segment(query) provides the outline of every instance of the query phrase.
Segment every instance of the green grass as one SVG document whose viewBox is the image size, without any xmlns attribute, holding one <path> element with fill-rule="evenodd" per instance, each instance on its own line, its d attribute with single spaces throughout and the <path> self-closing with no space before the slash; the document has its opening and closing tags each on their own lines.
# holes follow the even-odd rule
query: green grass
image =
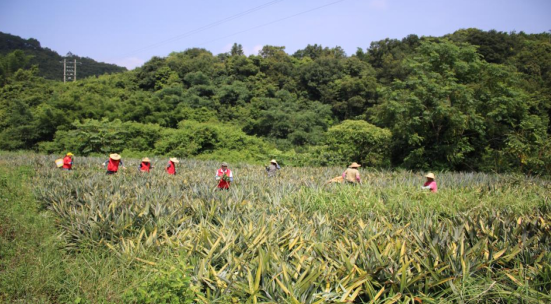
<svg viewBox="0 0 551 304">
<path fill-rule="evenodd" d="M 33 195 L 31 182 L 35 169 L 29 165 L 13 166 L 0 161 L 0 303 L 41 303 L 90 302 L 103 303 L 107 302 L 118 303 L 124 291 L 139 283 L 143 276 L 149 275 L 150 270 L 139 267 L 134 261 L 121 259 L 101 247 L 70 252 L 66 251 L 67 245 L 61 232 L 55 225 L 56 219 L 53 213 L 44 209 L 40 203 L 36 201 Z"/>
</svg>

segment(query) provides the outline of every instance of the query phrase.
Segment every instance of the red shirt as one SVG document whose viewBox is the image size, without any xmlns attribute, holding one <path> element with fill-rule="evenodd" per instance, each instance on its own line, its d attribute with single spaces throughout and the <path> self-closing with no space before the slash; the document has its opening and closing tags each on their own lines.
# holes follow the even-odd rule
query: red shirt
<svg viewBox="0 0 551 304">
<path fill-rule="evenodd" d="M 110 171 L 117 172 L 119 166 L 120 160 L 114 160 L 110 158 L 108 162 L 107 170 Z"/>
<path fill-rule="evenodd" d="M 145 172 L 150 172 L 151 167 L 151 163 L 147 162 L 142 162 L 140 166 L 140 171 Z"/>
<path fill-rule="evenodd" d="M 429 186 L 430 187 L 430 191 L 434 193 L 438 192 L 437 191 L 437 185 L 435 181 L 433 179 L 432 181 L 428 181 L 424 184 L 424 188 L 425 187 Z"/>
<path fill-rule="evenodd" d="M 228 177 L 233 178 L 232 173 L 230 169 L 226 169 L 224 172 L 221 168 L 219 170 L 218 168 L 217 175 L 218 177 L 222 177 L 225 173 Z M 218 185 L 218 188 L 223 189 L 229 189 L 230 183 L 230 181 L 226 181 L 221 178 Z"/>
<path fill-rule="evenodd" d="M 174 163 L 171 161 L 170 160 L 166 169 L 168 173 L 168 174 L 175 175 L 176 172 Z"/>
<path fill-rule="evenodd" d="M 72 167 L 72 158 L 69 156 L 65 156 L 63 159 L 63 167 L 61 168 L 65 169 L 69 169 L 69 171 Z"/>
</svg>

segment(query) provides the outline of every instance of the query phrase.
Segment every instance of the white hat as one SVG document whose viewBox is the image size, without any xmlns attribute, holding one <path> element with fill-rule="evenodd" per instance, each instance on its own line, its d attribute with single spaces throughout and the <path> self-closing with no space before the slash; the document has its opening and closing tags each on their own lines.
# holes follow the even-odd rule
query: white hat
<svg viewBox="0 0 551 304">
<path fill-rule="evenodd" d="M 109 157 L 114 160 L 120 160 L 121 158 L 121 156 L 119 154 L 115 153 L 111 154 L 110 153 Z"/>
<path fill-rule="evenodd" d="M 360 165 L 355 162 L 354 162 L 348 167 L 353 168 L 357 168 L 362 166 Z"/>
</svg>

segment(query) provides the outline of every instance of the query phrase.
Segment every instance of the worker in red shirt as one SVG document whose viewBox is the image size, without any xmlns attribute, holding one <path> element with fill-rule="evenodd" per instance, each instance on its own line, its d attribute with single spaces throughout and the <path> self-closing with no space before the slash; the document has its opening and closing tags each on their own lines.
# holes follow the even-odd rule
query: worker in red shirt
<svg viewBox="0 0 551 304">
<path fill-rule="evenodd" d="M 437 193 L 438 189 L 437 184 L 435 180 L 435 175 L 431 172 L 430 172 L 426 175 L 425 176 L 427 180 L 421 188 L 426 190 L 430 190 L 430 192 L 435 193 Z"/>
<path fill-rule="evenodd" d="M 179 160 L 176 158 L 170 158 L 166 168 L 167 173 L 171 175 L 175 175 L 176 173 L 175 164 L 179 163 Z"/>
<path fill-rule="evenodd" d="M 149 158 L 145 157 L 144 159 L 143 157 L 141 164 L 139 166 L 139 171 L 142 172 L 147 172 L 149 173 L 151 168 L 153 168 L 152 166 Z"/>
<path fill-rule="evenodd" d="M 233 175 L 230 169 L 227 168 L 228 164 L 224 161 L 221 165 L 221 168 L 217 170 L 216 179 L 217 180 L 219 180 L 218 189 L 221 190 L 228 190 L 230 186 L 230 183 L 233 182 Z"/>
<path fill-rule="evenodd" d="M 73 154 L 70 152 L 69 151 L 63 159 L 63 164 L 62 169 L 65 170 L 72 170 L 73 160 Z"/>
<path fill-rule="evenodd" d="M 124 169 L 124 165 L 119 154 L 113 153 L 115 154 L 110 154 L 109 158 L 110 159 L 103 163 L 103 166 L 107 166 L 107 170 L 106 174 L 109 175 L 117 173 L 118 171 L 119 166 L 122 166 Z"/>
</svg>

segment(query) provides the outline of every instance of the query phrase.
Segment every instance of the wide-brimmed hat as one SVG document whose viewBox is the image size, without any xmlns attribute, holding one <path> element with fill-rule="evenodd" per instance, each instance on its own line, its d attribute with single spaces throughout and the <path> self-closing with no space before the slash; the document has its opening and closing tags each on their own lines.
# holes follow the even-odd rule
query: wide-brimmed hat
<svg viewBox="0 0 551 304">
<path fill-rule="evenodd" d="M 433 179 L 435 179 L 435 175 L 431 172 L 429 172 L 429 173 L 425 175 L 425 177 Z"/>
<path fill-rule="evenodd" d="M 227 168 L 228 164 L 226 162 L 222 162 L 221 166 L 226 166 Z"/>
<path fill-rule="evenodd" d="M 360 165 L 355 162 L 354 162 L 348 167 L 351 168 L 357 168 L 362 166 Z"/>
<path fill-rule="evenodd" d="M 70 156 L 74 156 L 74 154 L 70 152 L 69 152 L 65 155 Z"/>
<path fill-rule="evenodd" d="M 115 153 L 111 154 L 110 153 L 109 157 L 114 160 L 120 160 L 121 158 L 121 156 L 119 154 Z"/>
<path fill-rule="evenodd" d="M 150 159 L 147 157 L 146 157 L 142 159 L 142 162 L 150 162 Z"/>
<path fill-rule="evenodd" d="M 179 163 L 179 160 L 176 158 L 170 158 L 169 160 L 173 162 L 174 163 Z"/>
<path fill-rule="evenodd" d="M 276 163 L 277 165 L 277 161 L 274 159 L 273 159 L 269 162 L 272 163 Z"/>
</svg>

